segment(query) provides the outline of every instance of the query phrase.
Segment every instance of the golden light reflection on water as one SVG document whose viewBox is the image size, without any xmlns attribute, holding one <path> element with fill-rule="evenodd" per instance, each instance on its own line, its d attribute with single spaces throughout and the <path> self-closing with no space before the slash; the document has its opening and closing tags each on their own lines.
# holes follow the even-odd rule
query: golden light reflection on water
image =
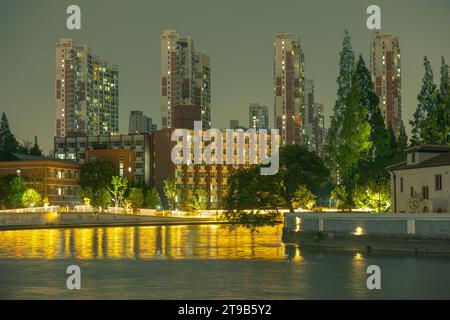
<svg viewBox="0 0 450 320">
<path fill-rule="evenodd" d="M 129 227 L 56 229 L 26 230 L 0 231 L 0 258 L 35 258 L 50 259 L 63 258 L 86 259 L 101 258 L 138 259 L 162 259 L 166 258 L 175 259 L 193 258 L 204 259 L 285 259 L 287 254 L 291 260 L 302 260 L 298 248 L 288 253 L 281 242 L 282 226 L 260 228 L 255 233 L 245 227 L 225 225 L 198 225 L 194 226 L 180 225 L 178 226 L 151 226 Z"/>
</svg>

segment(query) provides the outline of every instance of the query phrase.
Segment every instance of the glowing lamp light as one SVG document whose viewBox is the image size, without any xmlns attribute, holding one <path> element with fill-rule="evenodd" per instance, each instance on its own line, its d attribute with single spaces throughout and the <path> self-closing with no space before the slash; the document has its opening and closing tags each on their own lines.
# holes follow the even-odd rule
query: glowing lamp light
<svg viewBox="0 0 450 320">
<path fill-rule="evenodd" d="M 357 227 L 355 230 L 354 235 L 362 235 L 363 233 L 363 229 L 361 227 Z"/>
<path fill-rule="evenodd" d="M 355 260 L 359 261 L 363 259 L 361 253 L 356 253 L 354 257 Z"/>
</svg>

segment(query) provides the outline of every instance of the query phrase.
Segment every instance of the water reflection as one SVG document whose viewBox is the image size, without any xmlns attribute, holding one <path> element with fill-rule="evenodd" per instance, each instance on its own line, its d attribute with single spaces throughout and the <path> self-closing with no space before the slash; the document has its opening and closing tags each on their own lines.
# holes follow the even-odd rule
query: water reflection
<svg viewBox="0 0 450 320">
<path fill-rule="evenodd" d="M 178 259 L 192 258 L 205 259 L 278 259 L 301 260 L 300 252 L 294 247 L 285 247 L 281 242 L 282 226 L 260 228 L 256 233 L 246 228 L 227 225 L 205 225 L 191 226 L 182 225 L 178 226 L 149 226 L 127 227 L 90 228 L 0 231 L 0 258 L 36 258 L 49 259 L 64 258 L 87 259 L 99 258 L 138 259 L 159 259 L 163 258 Z"/>
<path fill-rule="evenodd" d="M 407 256 L 331 250 L 286 244 L 281 243 L 282 226 L 260 228 L 257 234 L 245 228 L 226 225 L 192 225 L 188 226 L 164 226 L 59 229 L 12 231 L 0 231 L 0 298 L 36 299 L 51 298 L 90 299 L 94 298 L 109 299 L 143 299 L 283 299 L 414 298 L 449 298 L 450 277 L 441 276 L 448 273 L 450 263 L 448 258 L 411 258 Z M 66 269 L 73 259 L 84 269 L 83 290 L 75 292 L 66 289 Z M 367 290 L 367 265 L 378 265 L 382 271 L 382 290 Z"/>
</svg>

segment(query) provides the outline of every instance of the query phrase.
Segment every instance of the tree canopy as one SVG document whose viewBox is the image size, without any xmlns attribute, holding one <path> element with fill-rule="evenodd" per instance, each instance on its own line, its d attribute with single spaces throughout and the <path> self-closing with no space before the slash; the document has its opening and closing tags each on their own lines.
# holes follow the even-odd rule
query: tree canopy
<svg viewBox="0 0 450 320">
<path fill-rule="evenodd" d="M 82 188 L 90 188 L 94 193 L 98 190 L 102 188 L 106 188 L 110 184 L 112 177 L 117 174 L 117 169 L 113 162 L 103 159 L 95 159 L 97 160 L 92 160 L 84 164 L 81 170 L 80 175 L 79 183 Z"/>
<path fill-rule="evenodd" d="M 0 161 L 9 161 L 17 159 L 14 155 L 18 150 L 19 144 L 11 131 L 8 119 L 5 113 L 3 111 L 0 123 Z"/>
</svg>

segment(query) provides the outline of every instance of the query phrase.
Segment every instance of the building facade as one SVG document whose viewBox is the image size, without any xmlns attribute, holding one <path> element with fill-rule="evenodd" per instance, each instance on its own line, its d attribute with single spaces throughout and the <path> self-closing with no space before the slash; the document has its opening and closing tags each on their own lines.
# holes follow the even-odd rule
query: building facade
<svg viewBox="0 0 450 320">
<path fill-rule="evenodd" d="M 203 129 L 202 112 L 200 107 L 196 105 L 182 105 L 175 107 L 172 113 L 172 124 L 173 128 L 181 128 L 194 130 L 194 121 L 202 121 L 202 127 Z"/>
<path fill-rule="evenodd" d="M 326 134 L 325 133 L 325 124 L 324 105 L 321 103 L 315 103 L 314 106 L 314 112 L 313 135 L 313 140 L 315 152 L 320 155 L 322 154 L 325 141 Z"/>
<path fill-rule="evenodd" d="M 407 160 L 403 162 L 393 165 L 387 168 L 391 174 L 391 203 L 392 212 L 405 213 L 450 213 L 450 146 L 428 145 L 419 145 L 406 150 L 407 154 Z"/>
<path fill-rule="evenodd" d="M 142 179 L 137 179 L 135 175 L 136 171 L 135 158 L 134 151 L 127 149 L 87 149 L 85 153 L 85 159 L 87 162 L 99 159 L 107 160 L 112 162 L 115 166 L 116 170 L 116 175 L 118 176 L 127 178 L 128 181 L 144 181 L 142 177 Z"/>
<path fill-rule="evenodd" d="M 301 144 L 302 125 L 301 109 L 304 104 L 304 55 L 300 45 L 300 40 L 294 38 L 291 33 L 282 33 L 275 34 L 274 52 L 274 127 L 279 130 L 282 144 Z"/>
<path fill-rule="evenodd" d="M 130 150 L 132 154 L 130 165 L 126 165 L 124 160 L 123 169 L 130 173 L 129 177 L 134 181 L 139 182 L 151 183 L 150 178 L 151 164 L 150 159 L 152 151 L 151 134 L 131 134 L 129 135 L 101 136 L 69 137 L 59 138 L 55 136 L 54 143 L 54 157 L 58 159 L 68 159 L 83 164 L 90 158 L 101 153 L 110 157 L 112 161 L 119 164 L 118 168 L 120 171 L 120 150 Z M 110 150 L 118 150 L 114 154 Z M 121 156 L 126 157 L 126 153 Z M 99 150 L 107 150 L 103 152 Z"/>
<path fill-rule="evenodd" d="M 55 87 L 56 109 L 56 122 L 55 137 L 63 137 L 77 135 L 102 135 L 117 134 L 119 130 L 119 71 L 117 65 L 112 65 L 92 53 L 91 49 L 86 44 L 78 45 L 71 39 L 60 39 L 56 45 L 56 78 Z"/>
<path fill-rule="evenodd" d="M 35 160 L 5 161 L 0 162 L 0 175 L 12 174 L 21 176 L 28 187 L 33 188 L 41 194 L 42 198 L 47 197 L 51 205 L 73 205 L 78 203 L 80 199 L 80 188 L 78 182 L 81 167 L 79 164 L 69 161 L 63 161 L 55 159 L 47 159 L 40 157 L 43 159 Z"/>
<path fill-rule="evenodd" d="M 218 163 L 210 164 L 194 164 L 194 154 L 193 139 L 189 139 L 191 148 L 188 155 L 176 155 L 180 158 L 184 156 L 188 157 L 190 164 L 177 164 L 173 162 L 171 157 L 172 151 L 177 142 L 170 139 L 175 128 L 159 130 L 153 134 L 153 144 L 152 149 L 156 151 L 152 155 L 152 161 L 153 165 L 152 178 L 155 187 L 161 196 L 165 207 L 167 207 L 167 199 L 165 199 L 163 189 L 164 181 L 168 179 L 175 179 L 176 189 L 181 190 L 184 186 L 189 190 L 194 190 L 197 186 L 202 188 L 208 193 L 207 209 L 221 209 L 223 206 L 223 200 L 228 190 L 228 180 L 230 176 L 236 169 L 248 167 L 252 165 L 249 158 L 249 134 L 242 131 L 240 133 L 236 131 L 232 133 L 231 145 L 228 143 L 224 129 L 222 132 L 222 144 L 223 154 L 222 164 Z M 239 164 L 238 159 L 239 155 L 237 151 L 238 139 L 242 139 L 245 151 L 242 159 L 246 159 L 243 164 Z M 266 133 L 265 138 L 267 142 L 266 149 L 269 156 L 271 152 L 271 135 Z M 231 150 L 233 164 L 228 160 L 229 146 Z M 259 136 L 255 147 L 259 150 Z M 202 141 L 202 150 L 208 145 Z M 190 130 L 190 137 L 194 134 Z M 180 199 L 177 199 L 177 203 L 180 204 Z M 219 153 L 215 149 L 213 153 Z"/>
<path fill-rule="evenodd" d="M 169 128 L 174 127 L 173 120 L 174 109 L 180 106 L 190 106 L 195 105 L 201 108 L 202 122 L 203 128 L 210 128 L 211 116 L 211 105 L 210 60 L 208 55 L 195 51 L 193 41 L 191 37 L 183 37 L 174 30 L 163 30 L 161 37 L 161 104 L 162 128 Z"/>
<path fill-rule="evenodd" d="M 201 110 L 201 114 L 202 128 L 207 129 L 211 128 L 211 76 L 210 57 L 203 53 L 199 52 L 195 52 L 195 76 L 194 99 L 194 105 L 199 106 Z"/>
<path fill-rule="evenodd" d="M 131 111 L 129 117 L 129 134 L 138 134 L 151 133 L 157 130 L 157 125 L 153 123 L 153 122 L 152 118 L 145 116 L 142 111 Z"/>
<path fill-rule="evenodd" d="M 383 35 L 375 31 L 372 35 L 372 40 L 370 58 L 370 62 L 372 78 L 375 88 L 375 92 L 379 99 L 379 105 L 385 121 L 385 128 L 392 128 L 396 136 L 399 136 L 402 123 L 401 77 L 401 58 L 399 41 L 398 37 L 390 35 Z"/>
<path fill-rule="evenodd" d="M 248 128 L 257 130 L 262 129 L 269 129 L 269 119 L 268 108 L 267 106 L 263 106 L 258 103 L 252 103 L 249 107 L 249 124 Z"/>
<path fill-rule="evenodd" d="M 314 131 L 315 103 L 314 80 L 310 79 L 306 79 L 304 87 L 304 99 L 305 103 L 301 110 L 302 122 L 302 144 L 307 147 L 311 151 L 315 149 L 314 136 Z"/>
</svg>

